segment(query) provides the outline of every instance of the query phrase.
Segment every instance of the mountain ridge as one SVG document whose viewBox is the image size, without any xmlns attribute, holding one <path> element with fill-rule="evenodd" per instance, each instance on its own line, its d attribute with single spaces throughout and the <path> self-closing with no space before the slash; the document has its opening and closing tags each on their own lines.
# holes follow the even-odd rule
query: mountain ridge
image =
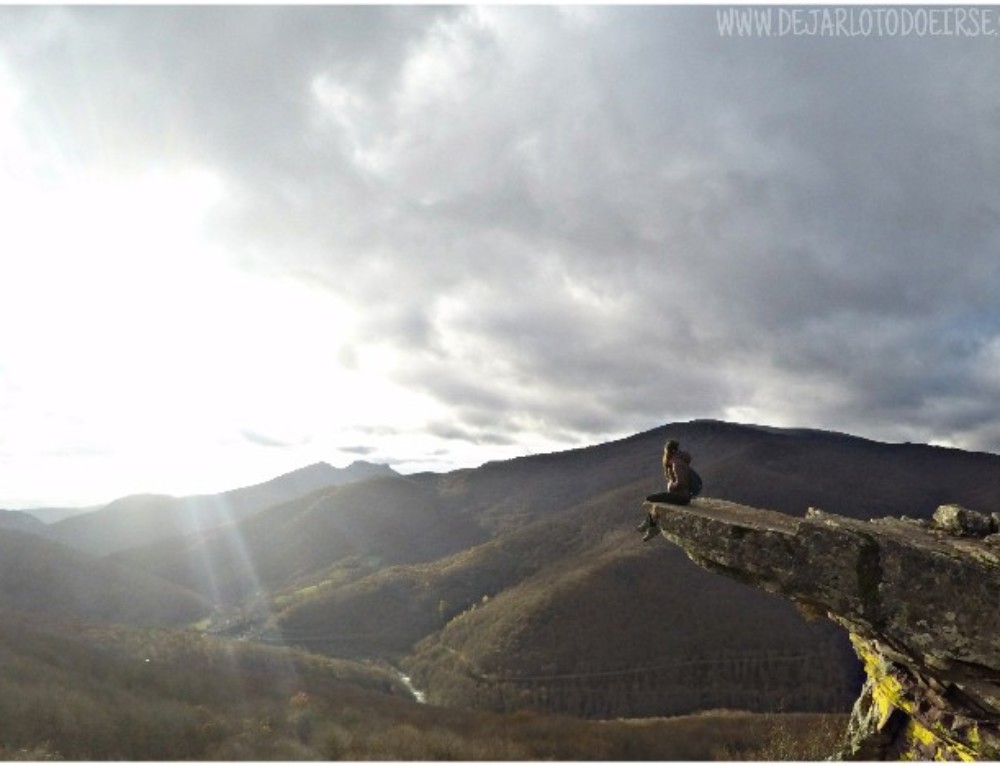
<svg viewBox="0 0 1000 766">
<path fill-rule="evenodd" d="M 240 635 L 288 643 L 337 656 L 382 657 L 401 664 L 438 704 L 508 710 L 540 704 L 562 713 L 601 717 L 682 714 L 708 708 L 829 710 L 854 699 L 860 672 L 850 646 L 822 625 L 807 625 L 791 605 L 689 571 L 682 556 L 667 558 L 641 543 L 633 527 L 642 518 L 641 499 L 663 488 L 661 453 L 666 438 L 679 438 L 705 480 L 705 495 L 802 516 L 811 505 L 856 518 L 879 515 L 929 516 L 941 502 L 1000 506 L 1000 457 L 926 445 L 889 444 L 816 429 L 801 433 L 713 421 L 668 424 L 615 441 L 567 451 L 526 456 L 446 473 L 391 477 L 304 497 L 229 527 L 118 554 L 117 558 L 210 596 L 212 584 L 225 583 L 241 612 Z M 641 678 L 651 639 L 662 647 L 662 657 L 681 656 L 708 675 L 679 674 L 666 667 Z M 586 678 L 527 687 L 517 677 L 574 676 L 583 665 Z M 746 635 L 714 629 L 716 622 L 746 625 Z M 558 639 L 559 633 L 594 638 L 578 644 Z M 263 589 L 265 598 L 253 600 L 250 593 Z"/>
<path fill-rule="evenodd" d="M 116 500 L 89 532 L 100 537 L 122 517 L 153 524 L 153 535 L 126 529 L 94 552 L 127 571 L 141 571 L 215 606 L 209 631 L 293 645 L 334 656 L 389 661 L 404 668 L 438 704 L 508 711 L 534 706 L 587 717 L 683 714 L 714 708 L 830 710 L 855 698 L 858 667 L 849 646 L 821 625 L 807 625 L 791 605 L 691 572 L 682 558 L 643 545 L 635 531 L 644 497 L 663 488 L 661 452 L 665 439 L 678 438 L 705 480 L 705 495 L 801 517 L 812 506 L 853 518 L 890 515 L 928 516 L 943 502 L 957 502 L 972 507 L 1000 507 L 1000 456 L 925 445 L 892 444 L 814 429 L 783 429 L 701 420 L 668 424 L 602 444 L 487 463 L 477 468 L 408 475 L 362 463 L 360 469 L 384 474 L 340 485 L 326 484 L 334 468 L 319 462 L 264 483 L 214 496 L 215 527 L 198 518 L 183 529 L 177 519 L 200 510 L 197 501 L 145 494 Z M 741 633 L 715 629 L 722 624 L 740 624 Z"/>
<path fill-rule="evenodd" d="M 98 555 L 104 555 L 166 539 L 235 522 L 278 504 L 322 488 L 387 475 L 398 475 L 390 466 L 361 461 L 355 461 L 345 468 L 336 468 L 324 462 L 317 462 L 259 483 L 214 494 L 205 494 L 180 497 L 158 494 L 138 494 L 119 498 L 100 508 L 67 518 L 48 526 L 46 536 L 58 542 Z"/>
</svg>

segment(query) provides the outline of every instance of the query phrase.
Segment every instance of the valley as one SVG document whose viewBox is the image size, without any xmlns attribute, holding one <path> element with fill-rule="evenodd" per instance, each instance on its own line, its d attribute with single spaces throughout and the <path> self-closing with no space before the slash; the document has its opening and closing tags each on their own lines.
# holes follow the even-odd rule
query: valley
<svg viewBox="0 0 1000 766">
<path fill-rule="evenodd" d="M 348 478 L 323 463 L 251 488 L 191 500 L 149 496 L 124 499 L 40 528 L 18 514 L 0 514 L 0 580 L 2 696 L 31 699 L 30 715 L 5 708 L 0 753 L 108 759 L 506 759 L 714 759 L 759 755 L 780 735 L 804 743 L 823 723 L 842 723 L 862 683 L 861 667 L 845 636 L 829 622 L 809 618 L 784 600 L 704 571 L 659 539 L 644 545 L 635 530 L 644 496 L 662 489 L 660 453 L 666 438 L 679 438 L 705 482 L 705 495 L 801 517 L 810 506 L 853 518 L 905 515 L 924 519 L 945 501 L 988 510 L 1000 507 L 1000 456 L 924 446 L 884 444 L 840 434 L 695 421 L 666 425 L 619 441 L 440 474 L 401 475 L 372 465 Z M 147 741 L 122 734 L 147 729 Z"/>
</svg>

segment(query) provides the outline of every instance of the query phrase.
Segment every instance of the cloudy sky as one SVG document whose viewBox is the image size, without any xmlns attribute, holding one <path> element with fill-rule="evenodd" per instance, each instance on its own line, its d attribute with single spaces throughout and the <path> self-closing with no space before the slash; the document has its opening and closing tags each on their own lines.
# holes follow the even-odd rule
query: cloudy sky
<svg viewBox="0 0 1000 766">
<path fill-rule="evenodd" d="M 889 441 L 918 441 L 1000 453 L 1000 39 L 994 36 L 738 37 L 721 35 L 714 7 L 139 7 L 0 8 L 0 508 L 96 504 L 140 490 L 184 494 L 252 484 L 311 462 L 389 461 L 401 471 L 439 470 L 604 441 L 674 421 L 702 417 L 785 426 L 826 428 Z"/>
</svg>

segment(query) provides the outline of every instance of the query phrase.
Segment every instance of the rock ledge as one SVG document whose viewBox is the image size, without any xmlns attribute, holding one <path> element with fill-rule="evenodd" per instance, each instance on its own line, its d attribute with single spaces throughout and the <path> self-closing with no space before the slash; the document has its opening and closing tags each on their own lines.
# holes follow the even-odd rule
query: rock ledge
<svg viewBox="0 0 1000 766">
<path fill-rule="evenodd" d="M 810 509 L 804 519 L 703 497 L 684 507 L 646 502 L 647 509 L 656 516 L 663 536 L 683 549 L 699 565 L 791 599 L 811 614 L 822 613 L 847 630 L 868 676 L 852 715 L 847 744 L 840 758 L 869 760 L 919 759 L 996 760 L 1000 755 L 1000 550 L 997 517 L 952 505 L 939 507 L 932 522 L 905 518 L 861 521 Z"/>
</svg>

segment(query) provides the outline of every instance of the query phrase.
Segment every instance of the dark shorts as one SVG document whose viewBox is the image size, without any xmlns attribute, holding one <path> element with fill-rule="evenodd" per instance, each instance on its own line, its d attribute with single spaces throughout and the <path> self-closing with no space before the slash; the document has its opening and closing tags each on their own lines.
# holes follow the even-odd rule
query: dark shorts
<svg viewBox="0 0 1000 766">
<path fill-rule="evenodd" d="M 664 492 L 651 495 L 646 498 L 646 502 L 659 503 L 664 503 L 678 505 L 688 505 L 690 502 L 690 496 L 683 494 L 668 492 Z"/>
</svg>

